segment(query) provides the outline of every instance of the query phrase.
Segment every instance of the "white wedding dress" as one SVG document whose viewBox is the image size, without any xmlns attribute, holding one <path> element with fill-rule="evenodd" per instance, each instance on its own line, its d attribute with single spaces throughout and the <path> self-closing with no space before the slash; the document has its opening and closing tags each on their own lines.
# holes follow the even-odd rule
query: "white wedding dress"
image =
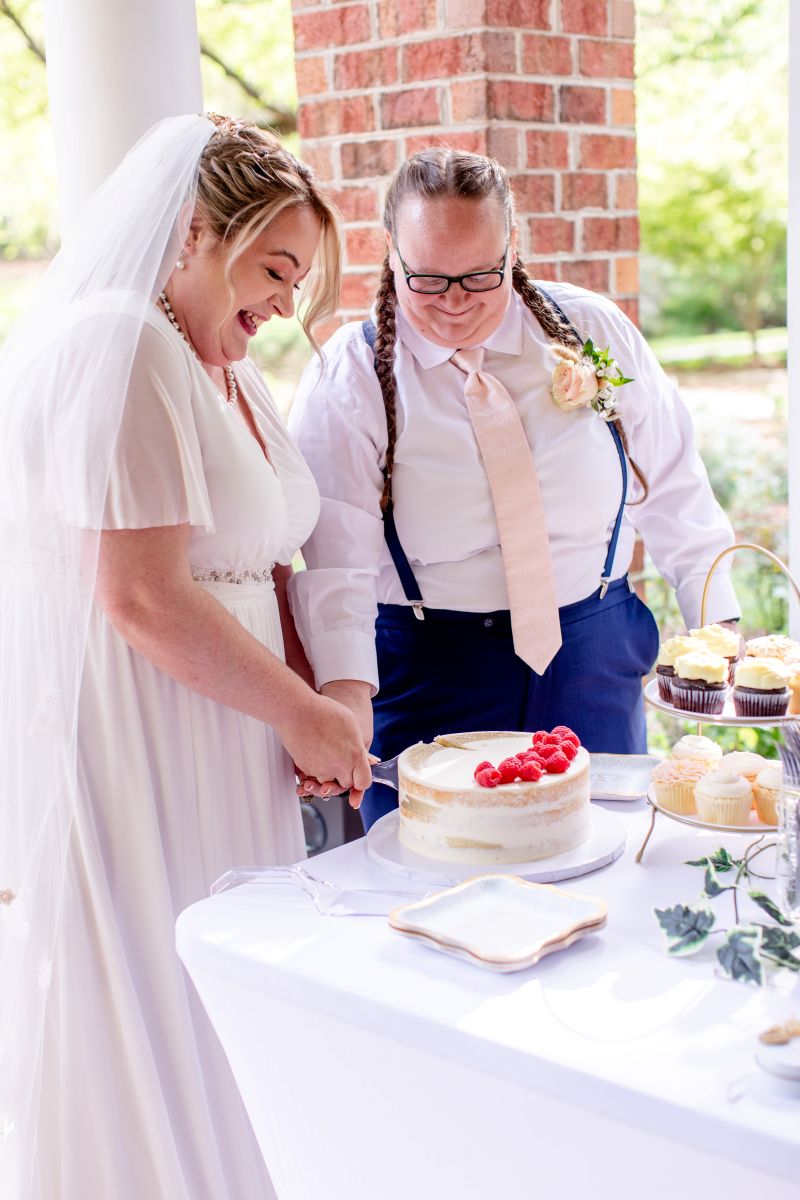
<svg viewBox="0 0 800 1200">
<path fill-rule="evenodd" d="M 271 728 L 176 682 L 127 645 L 96 605 L 91 616 L 79 715 L 78 762 L 80 793 L 68 864 L 68 885 L 48 1001 L 36 1196 L 42 1200 L 263 1200 L 274 1194 L 224 1055 L 174 950 L 174 923 L 181 909 L 207 895 L 212 882 L 232 865 L 290 863 L 306 856 L 291 761 Z M 275 561 L 288 562 L 315 525 L 319 508 L 317 489 L 252 363 L 237 364 L 236 377 L 269 453 L 269 463 L 238 412 L 227 405 L 164 315 L 154 309 L 143 332 L 109 487 L 105 526 L 114 530 L 191 523 L 189 555 L 195 578 L 264 645 L 282 657 L 283 645 L 275 593 L 267 572 Z"/>
</svg>

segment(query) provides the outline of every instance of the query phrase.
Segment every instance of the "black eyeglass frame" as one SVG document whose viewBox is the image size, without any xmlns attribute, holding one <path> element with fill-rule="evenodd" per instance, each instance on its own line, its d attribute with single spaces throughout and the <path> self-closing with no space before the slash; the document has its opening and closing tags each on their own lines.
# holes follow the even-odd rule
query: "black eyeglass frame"
<svg viewBox="0 0 800 1200">
<path fill-rule="evenodd" d="M 501 287 L 504 280 L 509 247 L 507 242 L 500 267 L 489 271 L 479 272 L 470 272 L 458 277 L 452 277 L 444 274 L 411 272 L 400 254 L 399 249 L 395 248 L 404 273 L 406 283 L 410 290 L 416 294 L 433 295 L 441 295 L 447 292 L 452 284 L 460 284 L 463 290 L 470 293 L 478 293 L 491 291 Z M 438 290 L 421 289 L 413 287 L 411 281 L 417 278 L 444 280 L 445 286 Z M 465 285 L 465 280 L 489 276 L 498 276 L 498 282 L 490 287 L 471 288 Z"/>
</svg>

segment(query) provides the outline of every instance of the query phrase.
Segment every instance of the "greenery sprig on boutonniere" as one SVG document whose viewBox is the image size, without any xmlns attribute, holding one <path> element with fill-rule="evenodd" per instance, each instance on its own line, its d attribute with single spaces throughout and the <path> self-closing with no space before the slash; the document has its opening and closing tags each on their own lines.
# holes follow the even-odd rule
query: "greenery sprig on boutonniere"
<svg viewBox="0 0 800 1200">
<path fill-rule="evenodd" d="M 740 925 L 737 891 L 743 881 L 750 886 L 754 878 L 764 878 L 752 870 L 751 863 L 757 855 L 775 843 L 760 844 L 761 838 L 749 846 L 742 859 L 733 859 L 725 848 L 720 848 L 711 855 L 685 864 L 704 869 L 704 885 L 698 901 L 691 905 L 675 905 L 671 908 L 654 910 L 656 918 L 666 938 L 668 954 L 678 957 L 695 954 L 712 935 L 724 935 L 724 942 L 717 948 L 716 957 L 722 970 L 730 979 L 762 985 L 765 969 L 786 969 L 800 973 L 800 937 L 792 921 L 786 917 L 768 895 L 756 887 L 748 886 L 747 896 L 771 919 L 771 924 L 758 921 Z M 727 892 L 731 893 L 736 924 L 728 929 L 715 929 L 716 914 L 706 902 Z"/>
<path fill-rule="evenodd" d="M 552 344 L 551 349 L 557 360 L 552 376 L 551 395 L 557 406 L 565 411 L 590 405 L 604 421 L 611 421 L 618 419 L 616 410 L 618 401 L 615 389 L 634 380 L 623 375 L 609 348 L 602 350 L 595 347 L 592 339 L 587 339 L 580 351 L 557 343 Z"/>
</svg>

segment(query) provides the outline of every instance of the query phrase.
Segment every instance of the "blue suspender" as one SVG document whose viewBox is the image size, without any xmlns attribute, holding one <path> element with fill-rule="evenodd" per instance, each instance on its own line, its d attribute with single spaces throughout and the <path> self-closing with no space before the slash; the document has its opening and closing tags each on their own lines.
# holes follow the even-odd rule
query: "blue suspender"
<svg viewBox="0 0 800 1200">
<path fill-rule="evenodd" d="M 412 570 L 399 539 L 394 518 L 392 497 L 390 493 L 383 520 L 384 537 L 405 594 L 418 618 L 424 619 L 423 598 Z M 614 422 L 607 422 L 607 426 L 614 440 L 620 463 L 622 478 L 622 489 L 621 498 L 600 579 L 600 600 L 605 597 L 609 585 L 626 502 L 628 478 L 627 460 L 619 432 Z M 367 318 L 362 323 L 363 336 L 374 353 L 377 330 L 371 319 Z M 544 290 L 540 288 L 563 323 L 574 330 L 576 337 L 580 337 L 561 308 Z"/>
</svg>

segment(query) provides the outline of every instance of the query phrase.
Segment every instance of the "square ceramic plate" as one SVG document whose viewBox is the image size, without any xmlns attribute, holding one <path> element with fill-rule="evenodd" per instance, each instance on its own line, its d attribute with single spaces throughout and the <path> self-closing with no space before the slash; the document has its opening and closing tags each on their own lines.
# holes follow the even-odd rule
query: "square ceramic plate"
<svg viewBox="0 0 800 1200">
<path fill-rule="evenodd" d="M 607 905 L 601 900 L 564 891 L 551 885 L 531 883 L 513 875 L 483 875 L 419 901 L 393 910 L 388 917 L 391 927 L 432 947 L 496 971 L 513 971 L 531 966 L 545 955 L 567 947 L 585 934 L 601 928 L 607 921 Z"/>
<path fill-rule="evenodd" d="M 620 754 L 590 753 L 590 786 L 592 799 L 607 800 L 633 801 L 644 797 L 647 793 L 652 771 L 660 760 L 655 756 L 644 754 Z"/>
</svg>

